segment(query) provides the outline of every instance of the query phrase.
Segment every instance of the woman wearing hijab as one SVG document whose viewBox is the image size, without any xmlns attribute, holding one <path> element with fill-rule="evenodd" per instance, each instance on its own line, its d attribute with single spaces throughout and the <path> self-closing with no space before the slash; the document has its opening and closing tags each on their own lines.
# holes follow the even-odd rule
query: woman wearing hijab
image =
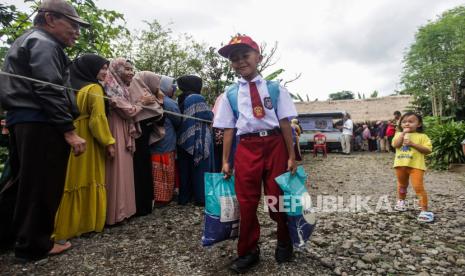
<svg viewBox="0 0 465 276">
<path fill-rule="evenodd" d="M 204 172 L 212 172 L 212 137 L 211 124 L 196 120 L 183 118 L 178 137 L 178 162 L 180 170 L 179 204 L 184 205 L 188 203 L 194 197 L 194 204 L 202 206 L 205 204 L 204 179 Z M 210 121 L 213 119 L 213 113 L 207 104 L 204 97 L 200 95 L 202 87 L 202 79 L 196 76 L 186 75 L 177 79 L 177 83 L 182 93 L 179 97 L 178 103 L 182 114 Z"/>
<path fill-rule="evenodd" d="M 133 164 L 133 154 L 135 150 L 135 137 L 139 134 L 132 118 L 141 111 L 142 107 L 131 103 L 130 101 L 128 88 L 134 75 L 132 63 L 124 58 L 116 58 L 110 62 L 109 71 L 105 80 L 105 92 L 110 99 L 109 122 L 111 132 L 116 141 L 115 155 L 113 159 L 108 159 L 106 163 L 107 212 L 106 224 L 113 225 L 120 222 L 134 215 L 136 211 Z M 143 100 L 143 104 L 148 104 L 151 100 Z"/>
<path fill-rule="evenodd" d="M 129 95 L 131 103 L 135 105 L 143 105 L 144 99 L 151 99 L 152 103 L 146 106 L 134 116 L 134 120 L 138 125 L 140 132 L 139 137 L 135 140 L 136 146 L 133 163 L 134 171 L 134 179 L 136 204 L 136 215 L 141 216 L 146 215 L 151 213 L 153 208 L 153 200 L 154 196 L 152 170 L 150 149 L 149 145 L 159 141 L 164 135 L 163 121 L 161 122 L 163 115 L 163 95 L 160 91 L 160 76 L 152 72 L 143 71 L 137 73 L 134 77 L 129 87 Z"/>
<path fill-rule="evenodd" d="M 166 135 L 159 141 L 151 145 L 150 149 L 152 154 L 152 161 L 153 183 L 155 206 L 160 207 L 167 205 L 172 199 L 175 186 L 175 168 L 176 146 L 176 132 L 179 128 L 182 121 L 182 117 L 164 113 L 163 126 Z M 173 99 L 176 88 L 174 84 L 174 79 L 166 76 L 161 76 L 160 85 L 160 90 L 164 93 L 163 104 L 163 110 L 180 114 L 180 112 L 178 105 Z"/>
<path fill-rule="evenodd" d="M 60 206 L 57 212 L 55 224 L 55 240 L 65 240 L 89 232 L 101 232 L 105 224 L 106 210 L 105 169 L 105 152 L 111 159 L 115 151 L 115 140 L 112 136 L 105 112 L 104 95 L 103 88 L 99 82 L 104 80 L 107 74 L 109 61 L 95 54 L 84 54 L 73 62 L 70 67 L 71 85 L 73 89 L 78 90 L 76 100 L 80 115 L 74 122 L 77 134 L 87 141 L 87 150 L 81 155 L 77 156 L 70 154 L 68 164 L 64 192 Z"/>
</svg>

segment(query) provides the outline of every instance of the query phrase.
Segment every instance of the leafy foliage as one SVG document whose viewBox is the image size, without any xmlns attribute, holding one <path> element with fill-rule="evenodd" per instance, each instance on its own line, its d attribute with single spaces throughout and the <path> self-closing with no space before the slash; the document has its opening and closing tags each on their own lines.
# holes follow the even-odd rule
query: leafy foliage
<svg viewBox="0 0 465 276">
<path fill-rule="evenodd" d="M 229 61 L 218 54 L 216 47 L 207 47 L 205 44 L 197 42 L 193 37 L 187 34 L 181 34 L 175 35 L 172 29 L 168 26 L 162 26 L 158 21 L 146 22 L 148 28 L 138 31 L 127 40 L 122 42 L 116 51 L 117 55 L 129 57 L 134 63 L 137 70 L 144 70 L 156 72 L 158 74 L 176 77 L 187 74 L 199 75 L 203 80 L 203 88 L 202 93 L 205 97 L 208 103 L 213 104 L 218 96 L 224 92 L 225 88 L 233 82 L 236 76 L 230 65 Z M 275 64 L 275 54 L 277 47 L 277 43 L 270 49 L 264 42 L 261 46 L 262 55 L 264 56 L 263 61 L 258 69 L 261 72 L 266 70 Z M 266 78 L 270 80 L 275 79 L 285 70 L 279 69 L 270 74 Z"/>
<path fill-rule="evenodd" d="M 206 53 L 205 58 L 204 68 L 202 72 L 202 75 L 204 79 L 204 86 L 203 93 L 209 103 L 213 104 L 215 100 L 220 94 L 224 92 L 225 88 L 233 82 L 235 78 L 235 73 L 232 69 L 228 61 L 217 54 L 217 49 L 213 47 L 209 47 Z"/>
<path fill-rule="evenodd" d="M 433 152 L 428 156 L 429 166 L 434 169 L 442 170 L 448 168 L 449 164 L 456 163 L 465 163 L 465 155 L 464 155 L 461 147 L 461 143 L 465 138 L 465 122 L 456 122 L 451 119 L 453 118 L 427 117 L 424 119 L 425 131 L 431 140 L 433 145 Z"/>
<path fill-rule="evenodd" d="M 465 6 L 459 6 L 444 13 L 435 21 L 430 22 L 424 26 L 420 27 L 415 37 L 415 41 L 411 46 L 404 58 L 405 65 L 402 77 L 402 82 L 405 87 L 405 92 L 414 96 L 417 111 L 427 115 L 431 114 L 439 116 L 446 115 L 453 115 L 464 110 L 465 106 L 465 100 L 464 89 L 459 89 L 464 75 L 465 65 L 465 26 Z"/>
<path fill-rule="evenodd" d="M 92 24 L 90 29 L 81 29 L 81 36 L 74 47 L 65 49 L 69 56 L 73 58 L 84 52 L 93 52 L 109 58 L 121 56 L 131 59 L 135 64 L 136 70 L 146 70 L 169 76 L 176 77 L 187 74 L 199 75 L 204 80 L 204 87 L 202 93 L 210 104 L 214 102 L 218 95 L 222 93 L 228 85 L 232 83 L 236 76 L 231 67 L 228 60 L 219 56 L 215 47 L 209 47 L 194 40 L 192 36 L 185 34 L 175 35 L 169 27 L 163 26 L 157 21 L 147 22 L 147 27 L 139 31 L 134 31 L 132 35 L 126 27 L 123 14 L 114 11 L 97 8 L 94 0 L 68 0 L 76 9 L 82 18 Z M 0 4 L 1 25 L 0 36 L 4 41 L 5 46 L 11 43 L 27 29 L 32 26 L 32 17 L 40 2 L 36 0 L 24 0 L 30 3 L 31 14 L 19 12 L 15 6 L 8 6 Z M 276 53 L 278 46 L 277 42 L 270 48 L 265 42 L 260 45 L 263 60 L 258 69 L 260 73 L 264 73 L 277 62 Z M 279 69 L 269 75 L 268 79 L 275 79 L 285 70 Z M 0 42 L 0 58 L 6 53 L 7 47 L 2 47 Z M 286 81 L 284 85 L 299 78 L 300 74 L 292 80 Z"/>
<path fill-rule="evenodd" d="M 175 35 L 171 28 L 163 26 L 155 20 L 151 22 L 146 22 L 148 28 L 137 32 L 127 41 L 122 43 L 123 47 L 116 51 L 118 55 L 125 56 L 133 60 L 137 70 L 145 70 L 155 72 L 158 74 L 176 77 L 188 74 L 200 75 L 204 82 L 204 87 L 202 93 L 211 104 L 215 101 L 216 97 L 223 92 L 226 86 L 233 82 L 235 76 L 226 59 L 220 57 L 217 53 L 217 49 L 213 47 L 208 47 L 204 44 L 196 41 L 188 34 L 183 34 Z"/>
<path fill-rule="evenodd" d="M 29 28 L 32 24 L 29 20 L 29 16 L 25 13 L 18 11 L 14 5 L 10 5 L 8 6 L 0 3 L 0 65 L 3 61 L 9 47 L 3 46 L 6 44 L 11 44 L 25 29 Z"/>
<path fill-rule="evenodd" d="M 354 93 L 350 91 L 339 91 L 341 92 L 332 93 L 329 95 L 329 99 L 332 100 L 339 100 L 354 99 Z"/>
<path fill-rule="evenodd" d="M 65 49 L 70 57 L 75 57 L 80 53 L 90 52 L 97 53 L 106 57 L 113 57 L 112 41 L 122 37 L 129 36 L 129 30 L 125 27 L 125 23 L 123 14 L 113 11 L 98 8 L 95 4 L 93 0 L 71 0 L 70 2 L 76 9 L 82 18 L 91 24 L 91 27 L 87 29 L 81 29 L 81 36 L 74 47 Z M 0 35 L 6 44 L 10 44 L 26 30 L 32 27 L 32 16 L 38 8 L 40 1 L 25 0 L 25 2 L 30 2 L 30 14 L 24 13 L 17 10 L 15 6 L 5 6 L 0 4 L 1 26 Z M 0 58 L 2 52 L 0 49 Z"/>
<path fill-rule="evenodd" d="M 72 3 L 75 7 L 79 15 L 85 20 L 91 24 L 91 27 L 87 29 L 81 29 L 81 36 L 74 47 L 67 49 L 67 51 L 70 57 L 75 57 L 81 53 L 91 52 L 96 53 L 108 58 L 115 57 L 112 42 L 113 41 L 120 38 L 130 37 L 130 33 L 125 24 L 124 15 L 115 11 L 101 9 L 96 6 L 93 0 L 71 0 Z"/>
</svg>

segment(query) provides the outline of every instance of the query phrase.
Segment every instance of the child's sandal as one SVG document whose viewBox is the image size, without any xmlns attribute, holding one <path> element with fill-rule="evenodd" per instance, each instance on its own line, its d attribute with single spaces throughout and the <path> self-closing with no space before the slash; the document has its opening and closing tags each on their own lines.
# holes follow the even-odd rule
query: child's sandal
<svg viewBox="0 0 465 276">
<path fill-rule="evenodd" d="M 420 222 L 430 223 L 434 221 L 434 214 L 431 212 L 425 211 L 421 211 L 417 219 Z"/>
<path fill-rule="evenodd" d="M 407 211 L 406 202 L 403 200 L 398 200 L 396 205 L 394 207 L 395 210 L 400 212 L 404 212 Z"/>
</svg>

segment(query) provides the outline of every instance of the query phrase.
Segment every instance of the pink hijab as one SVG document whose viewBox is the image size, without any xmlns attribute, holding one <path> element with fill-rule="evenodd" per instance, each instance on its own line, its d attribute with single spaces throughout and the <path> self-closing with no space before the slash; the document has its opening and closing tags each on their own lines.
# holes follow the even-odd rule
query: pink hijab
<svg viewBox="0 0 465 276">
<path fill-rule="evenodd" d="M 105 89 L 106 95 L 110 97 L 110 101 L 112 105 L 111 113 L 115 113 L 123 119 L 123 123 L 122 127 L 124 128 L 124 142 L 127 149 L 133 153 L 135 150 L 135 139 L 140 135 L 140 131 L 138 129 L 138 125 L 134 123 L 133 117 L 142 109 L 130 103 L 129 96 L 128 86 L 122 81 L 121 77 L 124 72 L 124 68 L 127 61 L 125 58 L 116 58 L 110 62 L 108 73 L 105 80 Z"/>
<path fill-rule="evenodd" d="M 105 82 L 105 91 L 109 97 L 120 97 L 129 100 L 128 86 L 122 81 L 121 76 L 124 72 L 124 68 L 127 61 L 125 58 L 116 58 L 110 62 L 109 71 L 106 77 Z"/>
</svg>

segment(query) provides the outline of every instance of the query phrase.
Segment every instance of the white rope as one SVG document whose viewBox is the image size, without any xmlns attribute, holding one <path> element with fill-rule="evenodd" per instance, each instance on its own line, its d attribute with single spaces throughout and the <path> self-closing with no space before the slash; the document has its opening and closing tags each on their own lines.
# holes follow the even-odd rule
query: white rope
<svg viewBox="0 0 465 276">
<path fill-rule="evenodd" d="M 0 70 L 0 75 L 8 76 L 9 77 L 22 79 L 47 85 L 63 89 L 68 89 L 74 91 L 74 92 L 78 92 L 79 90 L 64 86 L 44 81 L 24 76 L 15 74 L 8 73 Z M 167 110 L 163 110 L 163 113 L 165 113 L 184 118 L 189 119 L 191 119 L 199 121 L 208 123 L 212 123 L 212 121 L 207 120 L 186 115 L 180 113 L 172 112 Z M 134 105 L 150 110 L 157 111 L 159 111 L 154 108 L 147 106 L 136 104 Z M 111 97 L 86 92 L 90 95 L 101 97 L 107 99 L 111 100 Z"/>
</svg>

